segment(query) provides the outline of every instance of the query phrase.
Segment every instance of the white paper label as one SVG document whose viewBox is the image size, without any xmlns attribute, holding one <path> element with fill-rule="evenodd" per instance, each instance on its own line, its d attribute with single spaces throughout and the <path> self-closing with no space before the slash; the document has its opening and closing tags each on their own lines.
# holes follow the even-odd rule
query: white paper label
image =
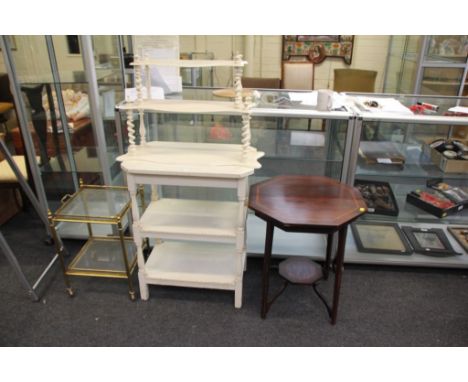
<svg viewBox="0 0 468 382">
<path fill-rule="evenodd" d="M 392 164 L 392 160 L 388 158 L 377 158 L 377 163 L 388 164 Z"/>
</svg>

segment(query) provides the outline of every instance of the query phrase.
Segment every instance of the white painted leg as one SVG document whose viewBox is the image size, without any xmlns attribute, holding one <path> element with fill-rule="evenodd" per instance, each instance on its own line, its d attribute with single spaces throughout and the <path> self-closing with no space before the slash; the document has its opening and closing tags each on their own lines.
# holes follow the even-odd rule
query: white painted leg
<svg viewBox="0 0 468 382">
<path fill-rule="evenodd" d="M 238 309 L 242 307 L 242 279 L 240 279 L 240 280 L 236 282 L 235 289 L 235 308 L 239 308 Z"/>
<path fill-rule="evenodd" d="M 145 278 L 143 272 L 140 270 L 138 273 L 139 282 L 140 292 L 140 296 L 142 300 L 146 300 L 145 301 L 149 299 L 149 289 L 148 285 L 145 281 Z"/>
</svg>

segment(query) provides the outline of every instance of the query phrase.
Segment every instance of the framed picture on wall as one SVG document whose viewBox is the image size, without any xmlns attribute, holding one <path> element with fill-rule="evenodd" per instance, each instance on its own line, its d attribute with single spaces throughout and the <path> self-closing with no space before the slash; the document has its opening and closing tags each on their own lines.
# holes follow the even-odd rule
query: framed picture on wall
<svg viewBox="0 0 468 382">
<path fill-rule="evenodd" d="M 68 53 L 71 54 L 77 55 L 80 54 L 80 49 L 79 36 L 77 35 L 66 35 L 66 39 L 67 43 Z"/>
<path fill-rule="evenodd" d="M 354 41 L 354 35 L 284 35 L 282 41 L 282 61 L 289 61 L 294 60 L 295 56 L 309 56 L 320 51 L 324 58 L 331 57 L 335 57 L 342 58 L 347 65 L 351 64 Z"/>
</svg>

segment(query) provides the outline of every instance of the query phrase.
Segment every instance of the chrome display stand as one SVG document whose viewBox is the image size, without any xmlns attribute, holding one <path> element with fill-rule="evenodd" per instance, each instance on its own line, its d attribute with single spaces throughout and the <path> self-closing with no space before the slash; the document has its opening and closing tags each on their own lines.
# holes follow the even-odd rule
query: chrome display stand
<svg viewBox="0 0 468 382">
<path fill-rule="evenodd" d="M 0 230 L 0 247 L 3 251 L 7 259 L 11 264 L 21 283 L 28 291 L 28 293 L 34 301 L 39 301 L 40 297 L 37 293 L 38 288 L 43 279 L 52 267 L 58 258 L 58 254 L 56 254 L 33 285 L 30 284 L 25 275 L 14 253 Z M 9 164 L 16 176 L 24 192 L 35 209 L 49 233 L 49 227 L 47 215 L 43 210 L 38 200 L 29 186 L 26 180 L 17 166 L 5 144 L 1 139 L 0 142 L 0 150 Z M 57 247 L 58 246 L 63 248 L 63 244 L 58 237 Z"/>
</svg>

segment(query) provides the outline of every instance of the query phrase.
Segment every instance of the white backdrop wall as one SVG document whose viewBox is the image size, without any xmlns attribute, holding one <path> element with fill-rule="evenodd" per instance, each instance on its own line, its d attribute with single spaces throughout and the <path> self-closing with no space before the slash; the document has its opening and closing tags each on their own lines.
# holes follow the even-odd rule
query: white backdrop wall
<svg viewBox="0 0 468 382">
<path fill-rule="evenodd" d="M 257 77 L 266 77 L 281 78 L 281 56 L 282 36 L 276 35 L 237 36 L 215 35 L 205 36 L 189 35 L 184 35 L 180 37 L 180 52 L 213 52 L 216 59 L 229 59 L 237 52 L 244 54 L 245 58 L 249 63 L 249 68 L 246 68 L 246 75 Z M 339 68 L 353 68 L 374 70 L 378 72 L 376 83 L 376 92 L 382 91 L 387 56 L 389 45 L 389 35 L 355 35 L 352 64 L 347 66 L 341 58 L 328 58 L 316 67 L 315 76 L 315 88 L 333 88 L 333 70 Z M 220 86 L 229 86 L 231 81 L 230 73 L 226 70 L 216 70 L 215 85 Z M 253 58 L 250 55 L 249 44 L 253 45 Z"/>
</svg>

